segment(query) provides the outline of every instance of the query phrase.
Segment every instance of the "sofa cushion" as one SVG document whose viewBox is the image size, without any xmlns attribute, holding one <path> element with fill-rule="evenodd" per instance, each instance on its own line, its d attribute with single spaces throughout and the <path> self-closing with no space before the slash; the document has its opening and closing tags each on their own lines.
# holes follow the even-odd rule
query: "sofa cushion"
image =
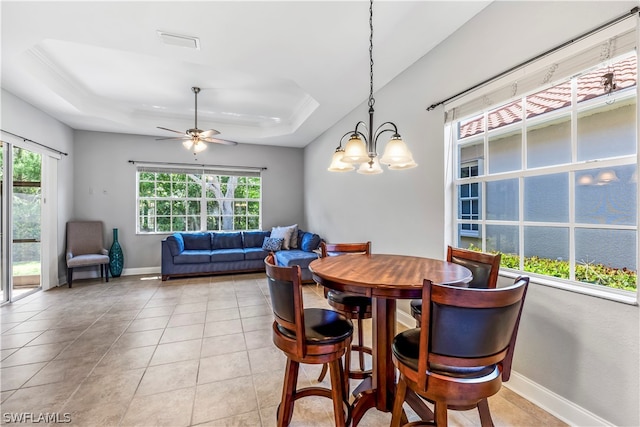
<svg viewBox="0 0 640 427">
<path fill-rule="evenodd" d="M 242 233 L 243 235 L 243 242 L 244 248 L 260 248 L 263 244 L 265 237 L 270 237 L 270 231 L 246 231 Z"/>
<path fill-rule="evenodd" d="M 278 251 L 282 249 L 283 243 L 283 239 L 279 238 L 265 237 L 261 249 L 267 251 Z"/>
<path fill-rule="evenodd" d="M 270 237 L 275 238 L 283 238 L 283 244 L 282 249 L 286 250 L 291 249 L 291 240 L 294 230 L 294 226 L 290 226 L 286 227 L 274 227 L 272 228 Z"/>
<path fill-rule="evenodd" d="M 175 233 L 172 235 L 166 238 L 167 244 L 172 256 L 178 255 L 185 250 L 183 236 L 179 233 Z"/>
<path fill-rule="evenodd" d="M 231 249 L 218 249 L 211 252 L 211 262 L 220 262 L 239 261 L 243 261 L 245 258 L 245 254 L 243 248 L 235 248 Z"/>
<path fill-rule="evenodd" d="M 182 235 L 184 242 L 184 250 L 211 250 L 211 240 L 210 233 L 184 233 Z"/>
<path fill-rule="evenodd" d="M 259 248 L 245 248 L 244 253 L 245 251 L 245 260 L 263 260 L 268 256 L 269 252 L 258 247 Z"/>
<path fill-rule="evenodd" d="M 318 254 L 297 249 L 298 250 L 282 250 L 275 253 L 276 259 L 278 265 L 282 266 L 291 267 L 289 266 L 297 265 L 304 269 L 308 268 L 309 264 L 314 260 L 318 258 Z"/>
<path fill-rule="evenodd" d="M 319 235 L 308 232 L 305 232 L 302 237 L 300 247 L 303 251 L 310 252 L 318 248 L 321 242 L 321 239 Z"/>
<path fill-rule="evenodd" d="M 173 260 L 175 264 L 188 264 L 209 263 L 211 259 L 211 251 L 207 250 L 184 250 L 180 255 L 174 256 L 174 260 Z"/>
<path fill-rule="evenodd" d="M 238 249 L 243 248 L 242 235 L 240 232 L 217 232 L 213 234 L 213 238 L 212 249 L 216 250 L 219 249 Z"/>
</svg>

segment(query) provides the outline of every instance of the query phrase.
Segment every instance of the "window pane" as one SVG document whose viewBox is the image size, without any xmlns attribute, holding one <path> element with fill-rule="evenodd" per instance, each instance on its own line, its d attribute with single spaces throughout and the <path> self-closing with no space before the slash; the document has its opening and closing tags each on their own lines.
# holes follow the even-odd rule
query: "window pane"
<svg viewBox="0 0 640 427">
<path fill-rule="evenodd" d="M 258 216 L 260 213 L 260 203 L 258 202 L 248 202 L 248 212 L 251 216 L 252 215 Z"/>
<path fill-rule="evenodd" d="M 519 241 L 518 226 L 488 225 L 486 227 L 486 250 L 489 252 L 498 252 L 502 254 L 501 259 L 501 266 L 508 268 L 519 269 Z"/>
<path fill-rule="evenodd" d="M 578 160 L 583 161 L 635 154 L 636 150 L 635 98 L 627 100 L 619 100 L 611 104 L 604 103 L 592 108 L 579 112 L 577 126 Z"/>
<path fill-rule="evenodd" d="M 484 131 L 484 115 L 478 115 L 478 116 L 460 121 L 458 124 L 458 139 L 462 139 L 466 138 L 483 133 Z"/>
<path fill-rule="evenodd" d="M 465 178 L 465 177 L 482 175 L 484 172 L 481 166 L 484 155 L 484 143 L 482 139 L 471 143 L 459 146 L 459 164 L 462 166 L 459 168 L 460 178 Z M 478 168 L 472 171 L 473 167 L 477 167 Z"/>
<path fill-rule="evenodd" d="M 596 224 L 636 225 L 637 207 L 636 199 L 637 171 L 635 164 L 610 168 L 596 169 L 581 171 L 576 173 L 576 219 L 577 223 Z"/>
<path fill-rule="evenodd" d="M 531 118 L 561 109 L 571 105 L 572 94 L 571 93 L 571 82 L 568 81 L 526 97 L 526 114 L 527 118 Z"/>
<path fill-rule="evenodd" d="M 519 130 L 512 133 L 493 136 L 489 139 L 489 174 L 519 170 L 522 168 L 521 158 L 522 142 L 522 132 Z"/>
<path fill-rule="evenodd" d="M 569 279 L 570 275 L 569 262 L 569 229 L 564 227 L 524 227 L 524 270 L 531 272 L 565 279 Z"/>
<path fill-rule="evenodd" d="M 260 218 L 256 217 L 251 216 L 253 217 L 248 217 L 248 222 L 247 229 L 250 230 L 259 230 L 260 228 L 260 224 L 259 219 Z"/>
<path fill-rule="evenodd" d="M 522 121 L 522 102 L 519 100 L 513 102 L 488 112 L 488 130 L 496 129 L 504 126 Z"/>
<path fill-rule="evenodd" d="M 579 103 L 588 100 L 598 97 L 605 97 L 611 94 L 636 85 L 636 71 L 637 57 L 633 55 L 609 65 L 596 69 L 577 78 L 577 98 Z M 610 79 L 607 79 L 607 74 L 611 74 Z M 615 84 L 612 87 L 611 83 Z"/>
<path fill-rule="evenodd" d="M 524 179 L 524 221 L 552 222 L 565 222 L 569 221 L 569 198 L 568 173 L 563 173 L 532 177 L 528 177 Z"/>
<path fill-rule="evenodd" d="M 518 212 L 519 192 L 517 179 L 511 179 L 507 180 L 486 182 L 486 189 L 487 219 L 492 220 L 510 220 L 514 221 L 518 220 Z"/>
<path fill-rule="evenodd" d="M 567 163 L 571 163 L 571 117 L 568 115 L 562 117 L 536 124 L 537 125 L 527 127 L 527 168 L 533 168 Z"/>
</svg>

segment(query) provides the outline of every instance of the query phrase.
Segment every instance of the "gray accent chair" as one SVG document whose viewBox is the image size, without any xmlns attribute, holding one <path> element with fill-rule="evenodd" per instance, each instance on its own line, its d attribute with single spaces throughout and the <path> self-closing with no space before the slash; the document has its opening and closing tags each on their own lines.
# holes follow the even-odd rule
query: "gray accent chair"
<svg viewBox="0 0 640 427">
<path fill-rule="evenodd" d="M 96 265 L 100 266 L 100 271 L 101 277 L 106 277 L 106 281 L 109 282 L 109 259 L 108 250 L 104 247 L 103 232 L 103 225 L 102 221 L 71 221 L 67 223 L 66 236 L 66 252 L 67 280 L 69 288 L 72 288 L 73 269 L 79 267 L 95 266 Z"/>
</svg>

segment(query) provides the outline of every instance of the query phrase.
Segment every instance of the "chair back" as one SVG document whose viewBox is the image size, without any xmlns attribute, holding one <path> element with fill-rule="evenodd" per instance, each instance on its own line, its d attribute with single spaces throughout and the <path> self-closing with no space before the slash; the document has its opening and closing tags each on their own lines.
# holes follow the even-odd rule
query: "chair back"
<svg viewBox="0 0 640 427">
<path fill-rule="evenodd" d="M 514 348 L 522 310 L 530 278 L 523 276 L 516 279 L 513 285 L 503 288 L 481 289 L 432 284 L 429 280 L 424 280 L 423 293 L 423 309 L 421 322 L 420 351 L 418 366 L 422 381 L 426 381 L 426 369 L 449 371 L 454 372 L 461 369 L 478 368 L 478 370 L 497 364 L 501 367 L 503 382 L 509 379 Z"/>
<path fill-rule="evenodd" d="M 367 255 L 371 253 L 371 241 L 361 243 L 329 243 L 321 242 L 320 249 L 321 247 L 321 257 L 344 255 L 345 254 L 363 254 Z"/>
<path fill-rule="evenodd" d="M 304 325 L 304 312 L 301 282 L 301 271 L 298 265 L 287 267 L 277 266 L 274 253 L 270 253 L 265 259 L 265 267 L 274 318 L 278 328 L 282 328 L 295 333 L 297 344 L 298 355 L 301 357 L 306 354 L 306 339 Z"/>
<path fill-rule="evenodd" d="M 473 278 L 468 284 L 468 288 L 496 288 L 501 258 L 501 254 L 492 254 L 474 251 L 465 249 L 455 248 L 448 246 L 447 255 L 447 261 L 461 265 L 467 268 L 472 272 Z"/>
<path fill-rule="evenodd" d="M 104 251 L 103 225 L 103 221 L 71 221 L 67 222 L 66 237 L 66 244 L 67 252 L 71 252 L 75 256 L 93 254 L 100 254 Z"/>
</svg>

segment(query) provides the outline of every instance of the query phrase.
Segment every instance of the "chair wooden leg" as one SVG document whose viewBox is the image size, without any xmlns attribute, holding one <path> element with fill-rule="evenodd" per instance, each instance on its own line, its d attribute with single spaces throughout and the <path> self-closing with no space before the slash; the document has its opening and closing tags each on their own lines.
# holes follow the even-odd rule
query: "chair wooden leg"
<svg viewBox="0 0 640 427">
<path fill-rule="evenodd" d="M 405 399 L 407 386 L 405 379 L 401 375 L 401 377 L 397 386 L 395 398 L 392 413 L 392 417 L 390 427 L 400 427 L 402 421 L 403 409 L 403 404 Z"/>
<path fill-rule="evenodd" d="M 358 352 L 359 354 L 359 362 L 360 370 L 363 371 L 365 370 L 364 361 L 364 352 L 362 351 L 363 343 L 363 323 L 361 318 L 358 318 L 357 322 L 358 330 L 357 338 L 358 340 L 358 345 L 360 349 Z"/>
<path fill-rule="evenodd" d="M 330 362 L 329 363 L 329 368 L 331 379 L 331 393 L 333 402 L 335 423 L 336 427 L 344 427 L 346 423 L 345 419 L 345 415 L 343 407 L 343 402 L 345 401 L 344 392 L 344 384 L 343 380 L 344 376 L 342 370 L 340 358 Z"/>
<path fill-rule="evenodd" d="M 67 275 L 68 287 L 71 288 L 72 286 L 73 269 L 71 268 L 67 268 Z"/>
<path fill-rule="evenodd" d="M 299 363 L 288 358 L 287 363 L 283 387 L 282 397 L 277 416 L 277 423 L 278 427 L 285 427 L 290 424 L 293 412 L 293 406 L 299 368 Z"/>
<path fill-rule="evenodd" d="M 103 264 L 104 266 L 105 275 L 106 279 L 106 282 L 109 282 L 109 264 Z"/>
<path fill-rule="evenodd" d="M 447 406 L 445 402 L 434 402 L 435 425 L 441 427 L 447 427 L 448 423 L 447 418 Z"/>
<path fill-rule="evenodd" d="M 494 427 L 487 399 L 486 398 L 478 402 L 478 409 L 480 417 L 481 425 L 483 427 Z"/>
<path fill-rule="evenodd" d="M 325 363 L 322 367 L 321 373 L 320 374 L 317 380 L 318 382 L 322 382 L 328 370 L 328 364 Z"/>
</svg>

